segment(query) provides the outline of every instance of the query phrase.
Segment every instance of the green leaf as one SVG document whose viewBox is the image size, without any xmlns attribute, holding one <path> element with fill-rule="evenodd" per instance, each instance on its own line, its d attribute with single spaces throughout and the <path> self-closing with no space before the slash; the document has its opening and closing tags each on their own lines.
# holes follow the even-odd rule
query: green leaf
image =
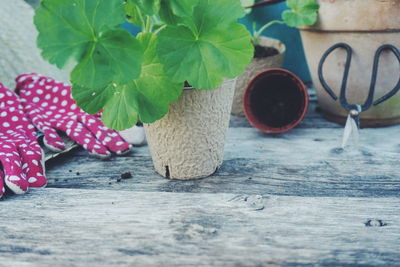
<svg viewBox="0 0 400 267">
<path fill-rule="evenodd" d="M 93 87 L 89 88 L 84 87 L 74 84 L 72 87 L 72 95 L 74 99 L 77 103 L 79 107 L 80 107 L 86 112 L 90 114 L 94 114 L 98 112 L 103 109 L 103 108 L 113 95 L 116 89 L 116 85 L 110 84 L 104 87 L 94 88 Z"/>
<path fill-rule="evenodd" d="M 129 33 L 123 30 L 111 30 L 106 32 L 99 38 L 97 42 L 90 44 L 88 51 L 82 60 L 71 73 L 71 81 L 75 84 L 89 88 L 93 87 L 96 88 L 106 86 L 111 83 L 115 83 L 124 84 L 128 82 L 139 75 L 141 66 L 139 64 L 143 58 L 143 49 L 139 41 Z"/>
<path fill-rule="evenodd" d="M 315 24 L 318 18 L 318 14 L 319 6 L 316 0 L 287 0 L 287 6 L 293 9 L 291 10 L 287 10 L 282 13 L 282 18 L 287 25 L 291 27 L 300 27 L 309 26 Z"/>
<path fill-rule="evenodd" d="M 122 86 L 114 93 L 112 97 L 105 106 L 102 115 L 102 120 L 105 125 L 112 129 L 119 130 L 124 130 L 129 128 L 136 124 L 138 120 L 137 106 L 135 106 L 136 102 L 135 96 L 127 86 Z"/>
<path fill-rule="evenodd" d="M 199 31 L 204 28 L 206 29 L 220 25 L 225 25 L 237 21 L 237 19 L 242 17 L 245 15 L 245 11 L 241 4 L 240 0 L 220 0 L 216 1 L 208 0 L 200 0 L 194 11 L 193 19 Z"/>
<path fill-rule="evenodd" d="M 160 0 L 131 0 L 136 3 L 139 8 L 147 15 L 151 16 L 156 14 L 159 12 L 160 8 Z"/>
<path fill-rule="evenodd" d="M 144 24 L 143 18 L 140 12 L 141 12 L 139 7 L 134 3 L 134 0 L 127 0 L 126 4 L 125 5 L 125 9 L 127 20 L 131 23 L 137 26 L 142 27 Z"/>
<path fill-rule="evenodd" d="M 40 5 L 36 10 L 36 14 L 34 20 L 36 26 L 39 31 L 38 41 L 38 45 L 42 50 L 42 56 L 51 63 L 56 65 L 60 68 L 64 67 L 70 60 L 79 61 L 84 55 L 89 43 L 95 41 L 98 35 L 105 30 L 110 28 L 117 27 L 125 21 L 125 16 L 123 0 L 43 0 Z"/>
<path fill-rule="evenodd" d="M 121 130 L 131 127 L 136 123 L 137 118 L 146 123 L 151 123 L 161 118 L 167 114 L 170 104 L 178 99 L 183 89 L 183 83 L 177 83 L 170 80 L 158 58 L 156 49 L 157 45 L 157 39 L 155 35 L 150 33 L 138 34 L 138 39 L 146 49 L 145 52 L 145 59 L 142 66 L 142 72 L 140 77 L 125 85 L 119 88 L 113 93 L 113 97 L 106 105 L 103 112 L 103 122 L 112 129 Z M 132 114 L 129 118 L 124 114 Z"/>
<path fill-rule="evenodd" d="M 43 51 L 43 55 L 51 62 L 56 64 L 60 67 L 66 64 L 71 58 L 79 62 L 70 75 L 73 85 L 73 89 L 78 105 L 86 111 L 92 113 L 99 111 L 104 105 L 108 97 L 114 93 L 116 85 L 125 84 L 135 78 L 139 77 L 143 58 L 143 49 L 139 41 L 126 31 L 120 29 L 120 25 L 125 19 L 125 14 L 123 0 L 44 0 L 34 18 L 39 31 L 39 37 L 38 42 Z"/>
<path fill-rule="evenodd" d="M 199 0 L 163 0 L 161 1 L 167 2 L 169 7 L 172 11 L 172 13 L 178 16 L 183 17 L 190 16 L 193 12 L 193 10 L 196 5 L 198 1 Z"/>
<path fill-rule="evenodd" d="M 297 10 L 308 9 L 312 9 L 316 12 L 319 8 L 319 6 L 316 0 L 287 0 L 286 2 L 288 7 Z"/>
<path fill-rule="evenodd" d="M 161 19 L 167 24 L 174 25 L 175 25 L 181 22 L 183 17 L 190 17 L 193 13 L 194 8 L 197 4 L 199 0 L 161 0 L 161 6 L 159 14 Z"/>
<path fill-rule="evenodd" d="M 222 82 L 224 78 L 233 78 L 242 73 L 253 57 L 253 46 L 251 43 L 250 35 L 244 26 L 237 23 L 236 21 L 243 13 L 243 9 L 240 5 L 240 1 L 224 0 L 215 1 L 207 0 L 201 0 L 196 7 L 191 18 L 194 26 L 192 30 L 184 26 L 168 26 L 159 33 L 159 40 L 158 53 L 167 73 L 174 81 L 181 82 L 186 80 L 194 87 L 200 89 L 214 89 Z"/>
</svg>

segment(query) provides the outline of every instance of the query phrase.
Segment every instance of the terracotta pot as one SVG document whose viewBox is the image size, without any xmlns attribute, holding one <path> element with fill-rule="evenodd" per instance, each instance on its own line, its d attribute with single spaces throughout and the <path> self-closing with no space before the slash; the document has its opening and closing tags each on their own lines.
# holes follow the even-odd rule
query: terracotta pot
<svg viewBox="0 0 400 267">
<path fill-rule="evenodd" d="M 254 58 L 244 72 L 237 80 L 231 114 L 239 116 L 244 116 L 243 105 L 243 97 L 245 89 L 248 85 L 251 80 L 259 73 L 264 70 L 271 68 L 279 68 L 282 66 L 284 59 L 285 45 L 279 41 L 274 39 L 264 37 L 260 37 L 260 45 L 265 48 L 272 47 L 278 50 L 279 54 L 272 56 L 264 58 Z"/>
<path fill-rule="evenodd" d="M 217 89 L 208 91 L 204 90 L 185 90 L 179 100 L 171 104 L 169 112 L 164 118 L 151 124 L 144 124 L 147 139 L 150 149 L 155 169 L 161 175 L 167 178 L 182 180 L 188 180 L 206 177 L 211 175 L 218 170 L 223 161 L 225 138 L 229 123 L 230 117 L 230 113 L 236 80 L 227 80 Z"/>
<path fill-rule="evenodd" d="M 326 118 L 335 122 L 344 123 L 347 115 L 345 110 L 324 91 L 318 79 L 318 64 L 322 55 L 328 48 L 337 43 L 342 42 L 349 44 L 353 49 L 353 58 L 349 77 L 347 97 L 350 103 L 358 104 L 363 103 L 368 94 L 375 51 L 383 44 L 392 44 L 400 49 L 400 0 L 319 0 L 320 7 L 319 22 L 314 26 L 301 29 L 301 33 L 309 65 L 313 78 L 314 85 L 317 92 L 319 104 Z M 390 125 L 400 123 L 400 93 L 388 101 L 361 114 L 361 125 L 365 127 L 373 127 Z M 381 58 L 376 91 L 376 98 L 382 96 L 394 87 L 399 79 L 400 67 L 396 57 L 390 52 L 385 52 Z M 326 80 L 338 95 L 343 75 L 344 65 L 346 60 L 345 51 L 336 51 L 328 58 L 324 67 Z"/>
<path fill-rule="evenodd" d="M 251 124 L 258 129 L 266 133 L 282 133 L 294 128 L 303 120 L 308 110 L 309 100 L 307 88 L 299 78 L 287 70 L 281 69 L 270 69 L 260 73 L 251 81 L 246 90 L 244 96 L 244 109 L 246 117 Z"/>
</svg>

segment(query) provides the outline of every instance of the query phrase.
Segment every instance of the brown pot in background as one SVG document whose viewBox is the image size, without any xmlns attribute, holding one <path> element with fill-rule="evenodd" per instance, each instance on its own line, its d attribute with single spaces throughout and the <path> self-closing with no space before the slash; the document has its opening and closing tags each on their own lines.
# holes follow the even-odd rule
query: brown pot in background
<svg viewBox="0 0 400 267">
<path fill-rule="evenodd" d="M 301 33 L 308 62 L 317 94 L 319 104 L 326 119 L 344 124 L 347 113 L 340 105 L 338 101 L 334 101 L 323 89 L 318 79 L 318 64 L 324 52 L 333 45 L 340 42 L 348 43 L 353 49 L 353 58 L 349 77 L 347 97 L 350 103 L 359 104 L 364 102 L 368 94 L 371 77 L 374 53 L 382 44 L 391 44 L 400 49 L 400 0 L 334 0 L 318 0 L 320 7 L 318 23 L 314 26 L 301 29 Z M 366 127 L 375 127 L 391 125 L 400 123 L 400 93 L 384 103 L 361 114 L 361 126 Z M 383 96 L 396 85 L 400 74 L 400 66 L 395 56 L 390 52 L 384 52 L 381 58 L 376 89 L 376 98 Z M 338 96 L 342 80 L 346 56 L 346 51 L 336 51 L 329 56 L 324 67 L 324 75 L 328 84 L 333 88 Z"/>
<path fill-rule="evenodd" d="M 256 75 L 245 90 L 243 104 L 243 108 L 247 119 L 254 127 L 266 133 L 270 133 L 274 134 L 286 132 L 297 126 L 304 118 L 308 110 L 309 100 L 307 88 L 299 78 L 289 71 L 282 69 L 270 69 Z"/>
<path fill-rule="evenodd" d="M 261 58 L 254 58 L 242 75 L 238 77 L 236 85 L 231 114 L 239 116 L 244 116 L 243 105 L 243 98 L 244 92 L 250 81 L 259 73 L 264 70 L 271 68 L 280 68 L 282 65 L 284 60 L 285 46 L 282 42 L 274 39 L 264 37 L 260 37 L 260 46 L 267 48 L 274 48 L 278 51 L 277 55 Z"/>
</svg>

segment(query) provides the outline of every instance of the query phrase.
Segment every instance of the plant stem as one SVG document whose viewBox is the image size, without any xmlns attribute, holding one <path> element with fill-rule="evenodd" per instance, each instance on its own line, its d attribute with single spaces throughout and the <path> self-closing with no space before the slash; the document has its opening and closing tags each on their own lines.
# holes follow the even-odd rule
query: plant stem
<svg viewBox="0 0 400 267">
<path fill-rule="evenodd" d="M 155 36 L 156 35 L 162 30 L 168 26 L 166 25 L 164 25 L 162 26 L 155 31 L 154 32 Z"/>
<path fill-rule="evenodd" d="M 253 43 L 256 44 L 258 43 L 258 40 L 261 35 L 266 29 L 275 24 L 285 24 L 285 22 L 283 21 L 278 20 L 274 20 L 264 25 L 257 31 L 254 30 L 253 37 Z"/>
<path fill-rule="evenodd" d="M 151 17 L 149 16 L 148 15 L 146 20 L 144 32 L 151 32 Z"/>
<path fill-rule="evenodd" d="M 143 29 L 145 28 L 145 24 L 142 12 L 140 11 L 138 11 L 139 18 L 140 20 L 142 30 Z"/>
</svg>

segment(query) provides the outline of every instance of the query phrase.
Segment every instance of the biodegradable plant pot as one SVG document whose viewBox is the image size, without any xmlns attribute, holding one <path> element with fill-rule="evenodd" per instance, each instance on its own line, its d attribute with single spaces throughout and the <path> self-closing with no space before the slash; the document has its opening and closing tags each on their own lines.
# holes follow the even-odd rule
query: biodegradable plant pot
<svg viewBox="0 0 400 267">
<path fill-rule="evenodd" d="M 323 89 L 318 79 L 318 64 L 322 55 L 328 48 L 337 43 L 344 42 L 350 45 L 353 49 L 353 58 L 349 78 L 347 99 L 351 102 L 356 104 L 363 103 L 368 94 L 373 62 L 373 56 L 378 48 L 384 44 L 392 44 L 400 49 L 400 0 L 335 0 L 319 0 L 320 7 L 318 23 L 314 26 L 301 29 L 301 34 L 319 103 L 325 117 L 329 120 L 344 124 L 346 120 L 347 113 L 340 105 L 338 101 L 334 101 Z M 384 103 L 361 114 L 361 126 L 366 127 L 374 127 L 391 125 L 400 123 L 400 93 Z M 381 97 L 396 85 L 400 71 L 400 68 L 395 56 L 388 51 L 382 55 L 376 90 L 376 98 Z M 346 60 L 345 51 L 336 51 L 328 58 L 324 67 L 326 80 L 338 95 L 343 75 L 344 65 Z"/>
<path fill-rule="evenodd" d="M 254 77 L 256 75 L 262 71 L 271 68 L 278 68 L 282 66 L 284 59 L 285 49 L 285 45 L 281 42 L 277 40 L 269 38 L 264 37 L 260 37 L 260 46 L 266 49 L 271 48 L 275 48 L 278 52 L 278 54 L 272 56 L 257 58 L 255 57 L 249 65 L 244 72 L 237 80 L 231 114 L 239 116 L 244 116 L 243 105 L 243 97 L 245 89 L 249 83 Z"/>
<path fill-rule="evenodd" d="M 270 69 L 258 74 L 249 84 L 245 91 L 243 104 L 243 108 L 247 119 L 254 127 L 266 133 L 274 133 L 272 134 L 282 133 L 290 130 L 297 126 L 304 118 L 308 110 L 309 100 L 307 89 L 303 82 L 295 74 L 283 69 Z"/>
<path fill-rule="evenodd" d="M 221 165 L 223 161 L 225 138 L 227 130 L 229 125 L 230 113 L 234 91 L 235 79 L 224 81 L 220 88 L 210 91 L 193 89 L 184 91 L 179 100 L 171 104 L 169 112 L 164 118 L 151 124 L 144 124 L 147 139 L 156 171 L 161 175 L 169 179 L 188 180 L 206 177 L 212 175 Z"/>
</svg>

